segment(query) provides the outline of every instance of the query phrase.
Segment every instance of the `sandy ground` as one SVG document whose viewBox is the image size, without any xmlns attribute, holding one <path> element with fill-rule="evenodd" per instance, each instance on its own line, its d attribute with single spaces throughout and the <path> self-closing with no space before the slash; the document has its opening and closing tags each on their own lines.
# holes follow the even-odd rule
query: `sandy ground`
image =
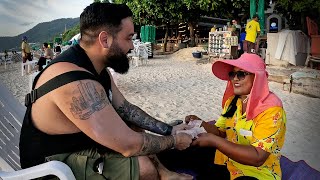
<svg viewBox="0 0 320 180">
<path fill-rule="evenodd" d="M 197 65 L 192 57 L 183 55 L 174 54 L 166 56 L 157 56 L 149 61 L 147 65 L 132 67 L 126 75 L 116 75 L 118 87 L 127 99 L 132 103 L 137 105 L 150 114 L 160 120 L 168 122 L 177 119 L 184 119 L 185 115 L 192 114 L 197 115 L 203 119 L 210 120 L 217 119 L 221 112 L 221 99 L 225 88 L 226 82 L 220 80 L 213 75 L 211 71 L 211 64 L 201 64 Z M 304 160 L 315 169 L 320 170 L 320 154 L 318 153 L 320 148 L 319 140 L 320 134 L 320 108 L 320 99 L 287 92 L 282 90 L 282 84 L 270 82 L 270 89 L 282 99 L 287 115 L 287 128 L 285 145 L 282 150 L 282 154 L 294 161 Z M 5 83 L 17 99 L 22 103 L 24 102 L 24 95 L 28 92 L 29 86 L 29 76 L 21 76 L 20 64 L 13 64 L 9 70 L 5 70 L 3 65 L 0 66 L 0 80 Z"/>
</svg>

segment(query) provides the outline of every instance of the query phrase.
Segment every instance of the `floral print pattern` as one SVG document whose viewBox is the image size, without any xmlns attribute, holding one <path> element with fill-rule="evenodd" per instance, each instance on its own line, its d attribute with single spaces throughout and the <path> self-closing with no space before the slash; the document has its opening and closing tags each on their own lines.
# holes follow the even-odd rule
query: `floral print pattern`
<svg viewBox="0 0 320 180">
<path fill-rule="evenodd" d="M 249 145 L 260 148 L 270 153 L 268 158 L 263 165 L 259 167 L 255 167 L 241 164 L 229 158 L 218 150 L 216 151 L 215 160 L 215 164 L 226 165 L 230 173 L 231 179 L 234 179 L 241 176 L 249 176 L 265 180 L 272 179 L 281 180 L 280 156 L 281 157 L 280 151 L 284 143 L 286 128 L 286 115 L 284 109 L 281 107 L 273 107 L 266 110 L 253 119 L 249 120 L 246 119 L 246 113 L 242 113 L 242 103 L 240 99 L 237 102 L 237 110 L 232 118 L 225 118 L 221 116 L 216 122 L 216 126 L 222 131 L 226 132 L 228 140 L 235 143 L 245 145 Z M 227 109 L 233 98 L 232 96 L 225 104 L 224 113 Z"/>
</svg>

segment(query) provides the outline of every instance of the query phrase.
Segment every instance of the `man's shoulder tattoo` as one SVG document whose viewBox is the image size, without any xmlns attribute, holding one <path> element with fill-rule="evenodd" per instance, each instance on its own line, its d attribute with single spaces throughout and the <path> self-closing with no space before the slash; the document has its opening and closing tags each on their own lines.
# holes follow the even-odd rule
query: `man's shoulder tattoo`
<svg viewBox="0 0 320 180">
<path fill-rule="evenodd" d="M 99 111 L 105 107 L 110 104 L 110 103 L 105 92 L 102 88 L 99 91 L 92 81 L 86 82 L 80 81 L 80 82 L 77 86 L 77 94 L 72 97 L 72 101 L 70 110 L 75 118 L 78 119 L 85 120 L 89 118 L 95 112 Z"/>
</svg>

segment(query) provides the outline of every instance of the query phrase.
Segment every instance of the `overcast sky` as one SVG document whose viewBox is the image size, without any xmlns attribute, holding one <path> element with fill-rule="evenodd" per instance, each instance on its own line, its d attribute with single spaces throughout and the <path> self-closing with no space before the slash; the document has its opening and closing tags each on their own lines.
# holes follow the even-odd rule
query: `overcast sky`
<svg viewBox="0 0 320 180">
<path fill-rule="evenodd" d="M 79 17 L 84 8 L 93 2 L 93 0 L 0 0 L 0 36 L 15 36 L 20 34 L 30 29 L 38 24 L 38 23 L 45 22 L 61 18 L 72 18 Z"/>
</svg>

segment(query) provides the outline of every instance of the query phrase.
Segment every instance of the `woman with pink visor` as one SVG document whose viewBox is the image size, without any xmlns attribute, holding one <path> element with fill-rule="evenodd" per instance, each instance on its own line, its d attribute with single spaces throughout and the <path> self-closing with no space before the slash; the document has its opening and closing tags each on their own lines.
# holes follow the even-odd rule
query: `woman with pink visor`
<svg viewBox="0 0 320 180">
<path fill-rule="evenodd" d="M 286 115 L 280 99 L 273 93 L 269 91 L 266 67 L 262 59 L 258 55 L 245 53 L 238 60 L 221 60 L 214 63 L 212 67 L 213 74 L 220 79 L 227 81 L 227 85 L 222 102 L 222 114 L 214 125 L 206 122 L 202 120 L 202 125 L 208 133 L 200 134 L 198 138 L 192 144 L 203 147 L 212 147 L 216 148 L 214 162 L 216 179 L 261 179 L 265 180 L 272 179 L 281 180 L 280 155 L 280 151 L 284 143 L 286 128 Z M 196 116 L 190 115 L 186 117 L 186 121 L 201 119 Z"/>
</svg>

